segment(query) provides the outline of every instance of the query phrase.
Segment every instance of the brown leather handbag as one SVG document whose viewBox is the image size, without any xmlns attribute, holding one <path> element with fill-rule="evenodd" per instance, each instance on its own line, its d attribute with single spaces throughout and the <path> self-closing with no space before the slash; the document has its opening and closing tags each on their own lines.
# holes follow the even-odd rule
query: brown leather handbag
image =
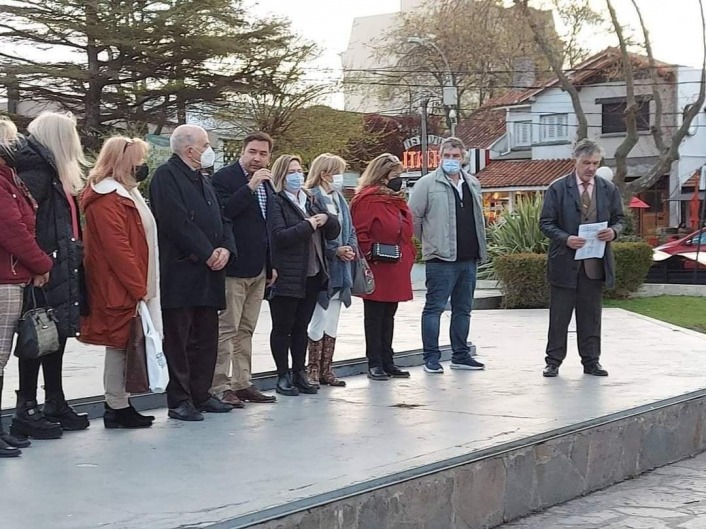
<svg viewBox="0 0 706 529">
<path fill-rule="evenodd" d="M 146 345 L 142 322 L 139 312 L 137 310 L 130 323 L 130 337 L 126 353 L 125 391 L 129 393 L 147 393 L 149 390 L 149 383 L 146 358 Z"/>
</svg>

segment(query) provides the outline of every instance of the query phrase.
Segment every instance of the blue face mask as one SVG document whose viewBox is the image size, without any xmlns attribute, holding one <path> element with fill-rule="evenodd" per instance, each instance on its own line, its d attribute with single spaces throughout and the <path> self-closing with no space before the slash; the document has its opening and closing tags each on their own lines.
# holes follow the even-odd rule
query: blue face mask
<svg viewBox="0 0 706 529">
<path fill-rule="evenodd" d="M 291 193 L 295 193 L 299 191 L 303 185 L 304 179 L 303 173 L 299 172 L 291 173 L 286 175 L 285 189 Z"/>
<path fill-rule="evenodd" d="M 457 160 L 451 159 L 443 159 L 442 164 L 442 170 L 447 174 L 458 174 L 461 170 L 461 162 Z"/>
</svg>

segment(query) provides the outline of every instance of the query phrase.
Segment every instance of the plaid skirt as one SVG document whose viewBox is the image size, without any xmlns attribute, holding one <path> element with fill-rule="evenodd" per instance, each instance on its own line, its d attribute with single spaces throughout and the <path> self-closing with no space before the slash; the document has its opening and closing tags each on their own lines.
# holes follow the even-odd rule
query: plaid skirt
<svg viewBox="0 0 706 529">
<path fill-rule="evenodd" d="M 23 302 L 23 285 L 4 284 L 0 286 L 0 377 L 2 375 L 11 353 L 13 340 L 21 314 Z"/>
</svg>

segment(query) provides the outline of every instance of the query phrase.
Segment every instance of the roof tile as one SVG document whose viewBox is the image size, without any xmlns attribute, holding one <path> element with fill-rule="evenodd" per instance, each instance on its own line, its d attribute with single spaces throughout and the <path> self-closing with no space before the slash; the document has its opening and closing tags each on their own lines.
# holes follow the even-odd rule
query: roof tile
<svg viewBox="0 0 706 529">
<path fill-rule="evenodd" d="M 571 172 L 574 167 L 574 161 L 570 159 L 556 159 L 552 160 L 493 161 L 476 174 L 483 188 L 526 187 L 546 187 L 558 178 Z"/>
</svg>

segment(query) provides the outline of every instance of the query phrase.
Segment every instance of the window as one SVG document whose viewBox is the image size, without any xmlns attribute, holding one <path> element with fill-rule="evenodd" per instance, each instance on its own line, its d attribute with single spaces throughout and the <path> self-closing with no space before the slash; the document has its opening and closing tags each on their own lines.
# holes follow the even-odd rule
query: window
<svg viewBox="0 0 706 529">
<path fill-rule="evenodd" d="M 615 133 L 626 133 L 625 113 L 627 105 L 626 100 L 616 102 L 614 101 L 602 103 L 602 134 Z M 650 131 L 650 103 L 649 99 L 638 99 L 637 126 L 637 131 Z"/>
<path fill-rule="evenodd" d="M 529 147 L 532 143 L 532 121 L 519 121 L 514 123 L 513 130 L 513 147 Z"/>
<path fill-rule="evenodd" d="M 689 241 L 692 245 L 696 245 L 701 246 L 706 245 L 706 232 L 702 232 L 701 234 L 694 237 Z"/>
<path fill-rule="evenodd" d="M 553 114 L 549 115 L 540 116 L 540 137 L 542 142 L 548 142 L 568 139 L 568 114 Z"/>
</svg>

